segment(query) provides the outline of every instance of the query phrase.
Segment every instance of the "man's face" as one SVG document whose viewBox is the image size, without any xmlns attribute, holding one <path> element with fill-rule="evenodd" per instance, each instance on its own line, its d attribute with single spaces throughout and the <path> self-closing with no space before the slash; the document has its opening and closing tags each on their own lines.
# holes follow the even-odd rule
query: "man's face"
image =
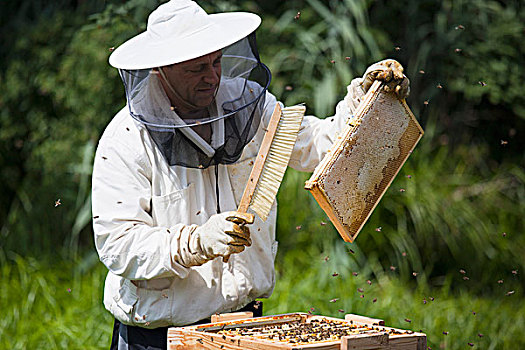
<svg viewBox="0 0 525 350">
<path fill-rule="evenodd" d="M 207 55 L 183 62 L 164 67 L 162 69 L 173 88 L 179 96 L 175 96 L 169 89 L 165 89 L 173 105 L 180 108 L 188 105 L 178 103 L 180 98 L 198 108 L 205 108 L 209 106 L 214 99 L 215 93 L 219 86 L 221 74 L 221 63 L 222 51 L 217 51 Z"/>
</svg>

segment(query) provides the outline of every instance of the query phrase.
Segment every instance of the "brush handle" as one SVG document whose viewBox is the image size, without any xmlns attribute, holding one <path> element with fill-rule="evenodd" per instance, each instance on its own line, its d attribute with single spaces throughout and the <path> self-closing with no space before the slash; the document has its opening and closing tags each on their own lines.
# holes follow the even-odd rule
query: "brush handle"
<svg viewBox="0 0 525 350">
<path fill-rule="evenodd" d="M 282 112 L 279 103 L 277 103 L 270 120 L 258 153 L 257 157 L 255 161 L 247 184 L 237 210 L 237 215 L 234 217 L 230 217 L 227 219 L 240 225 L 249 224 L 254 223 L 254 215 L 247 212 L 262 172 L 267 157 L 274 137 L 278 127 Z M 222 261 L 226 264 L 229 260 L 229 256 L 224 256 Z"/>
</svg>

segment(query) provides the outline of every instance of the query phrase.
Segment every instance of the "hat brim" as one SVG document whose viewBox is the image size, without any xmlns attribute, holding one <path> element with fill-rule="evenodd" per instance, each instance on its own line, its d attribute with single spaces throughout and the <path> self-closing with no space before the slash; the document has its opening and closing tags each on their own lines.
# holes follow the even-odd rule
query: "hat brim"
<svg viewBox="0 0 525 350">
<path fill-rule="evenodd" d="M 159 67 L 187 61 L 216 51 L 224 48 L 244 38 L 254 31 L 261 23 L 260 17 L 253 13 L 238 12 L 209 14 L 210 25 L 199 31 L 182 38 L 169 38 L 163 41 L 153 41 L 146 31 L 130 39 L 117 48 L 109 57 L 109 62 L 114 68 L 133 70 Z"/>
</svg>

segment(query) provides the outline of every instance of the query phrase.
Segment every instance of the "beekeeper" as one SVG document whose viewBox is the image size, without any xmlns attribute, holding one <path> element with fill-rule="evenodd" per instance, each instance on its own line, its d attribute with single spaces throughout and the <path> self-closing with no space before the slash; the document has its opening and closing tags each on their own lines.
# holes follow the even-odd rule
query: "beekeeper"
<svg viewBox="0 0 525 350">
<path fill-rule="evenodd" d="M 271 79 L 270 70 L 260 61 L 255 39 L 255 31 L 261 21 L 257 14 L 235 13 L 206 14 L 194 1 L 173 0 L 158 7 L 149 17 L 146 31 L 130 39 L 115 50 L 110 57 L 110 64 L 118 69 L 125 86 L 127 104 L 111 121 L 99 141 L 94 164 L 92 190 L 95 244 L 101 260 L 109 270 L 104 289 L 104 305 L 115 318 L 112 349 L 166 349 L 167 327 L 206 322 L 215 313 L 248 310 L 261 314 L 261 308 L 254 299 L 270 297 L 275 283 L 274 262 L 277 246 L 275 239 L 276 202 L 265 222 L 256 217 L 253 223 L 244 225 L 231 219 L 243 215 L 235 212 L 242 195 L 267 124 L 277 102 L 275 97 L 267 90 Z M 333 142 L 337 132 L 347 123 L 362 96 L 375 78 L 385 80 L 402 98 L 408 94 L 408 83 L 398 62 L 387 60 L 371 66 L 363 78 L 356 79 L 349 85 L 347 97 L 336 106 L 336 116 L 322 120 L 312 116 L 305 116 L 289 166 L 302 171 L 313 171 Z"/>
</svg>

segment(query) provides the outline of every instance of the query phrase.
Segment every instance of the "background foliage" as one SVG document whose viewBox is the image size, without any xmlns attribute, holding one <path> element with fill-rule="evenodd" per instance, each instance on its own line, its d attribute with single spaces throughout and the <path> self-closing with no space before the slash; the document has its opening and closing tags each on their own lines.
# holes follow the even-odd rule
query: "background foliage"
<svg viewBox="0 0 525 350">
<path fill-rule="evenodd" d="M 521 86 L 525 73 L 524 30 L 525 7 L 520 0 L 405 0 L 394 2 L 379 0 L 306 0 L 274 1 L 200 1 L 208 12 L 239 10 L 259 13 L 264 21 L 257 35 L 262 59 L 273 70 L 272 92 L 287 105 L 306 101 L 308 112 L 322 117 L 333 113 L 335 104 L 346 94 L 345 86 L 371 63 L 387 57 L 398 59 L 405 67 L 413 90 L 407 101 L 427 132 L 354 244 L 343 243 L 313 199 L 301 186 L 309 175 L 289 170 L 279 196 L 278 236 L 280 247 L 276 267 L 280 276 L 273 296 L 266 303 L 266 313 L 315 310 L 321 314 L 340 315 L 339 309 L 386 319 L 388 325 L 427 331 L 431 347 L 461 348 L 474 341 L 484 348 L 518 347 L 525 342 L 522 316 L 515 317 L 525 306 L 522 300 L 525 242 L 522 232 L 525 209 L 524 137 L 525 103 Z M 100 303 L 104 268 L 98 261 L 92 242 L 90 202 L 90 179 L 92 159 L 98 137 L 115 112 L 124 106 L 124 92 L 117 72 L 106 63 L 111 49 L 145 28 L 147 15 L 161 2 L 152 0 L 108 1 L 35 1 L 6 1 L 0 15 L 0 124 L 0 235 L 1 309 L 9 311 L 0 326 L 0 348 L 106 348 L 112 321 Z M 432 294 L 439 303 L 421 303 Z M 364 299 L 355 292 L 358 287 L 365 288 Z"/>
</svg>

